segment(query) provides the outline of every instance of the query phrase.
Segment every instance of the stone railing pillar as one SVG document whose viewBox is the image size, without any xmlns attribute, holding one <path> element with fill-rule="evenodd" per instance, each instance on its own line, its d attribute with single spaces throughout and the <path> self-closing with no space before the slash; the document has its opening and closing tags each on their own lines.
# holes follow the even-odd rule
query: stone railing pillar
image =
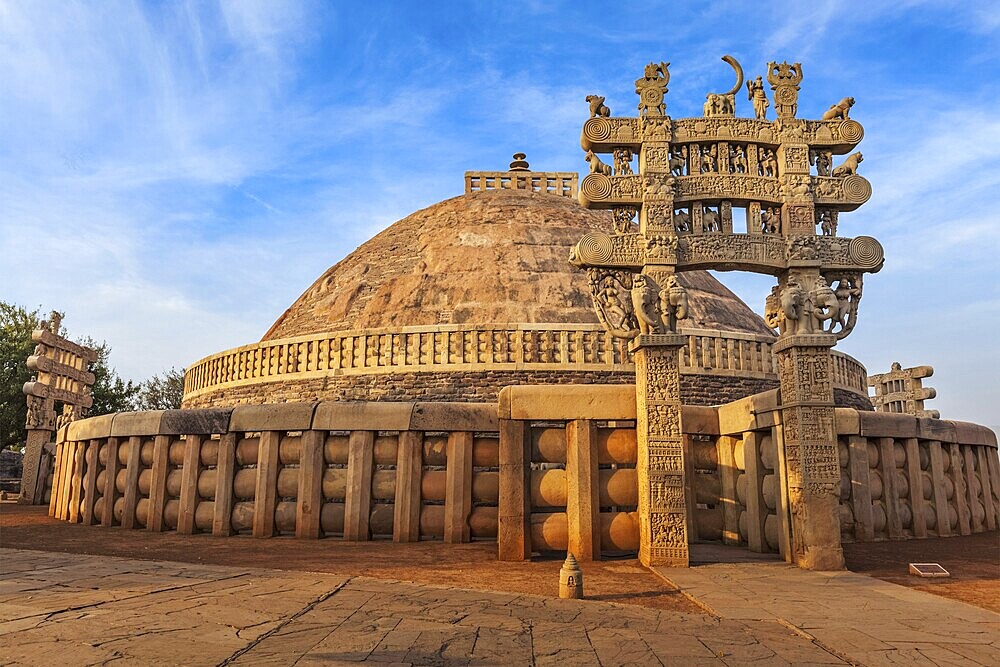
<svg viewBox="0 0 1000 667">
<path fill-rule="evenodd" d="M 630 342 L 629 348 L 633 352 L 636 366 L 636 393 L 638 461 L 637 465 L 640 532 L 639 559 L 645 566 L 671 566 L 686 567 L 689 561 L 684 474 L 680 392 L 679 349 L 687 344 L 688 336 L 676 334 L 648 334 L 639 336 Z"/>
<path fill-rule="evenodd" d="M 839 524 L 839 458 L 834 420 L 835 415 L 831 348 L 836 342 L 836 336 L 824 334 L 783 335 L 774 346 L 778 364 L 781 393 L 782 442 L 788 497 L 791 533 L 791 558 L 800 567 L 817 570 L 836 570 L 844 567 Z"/>
</svg>

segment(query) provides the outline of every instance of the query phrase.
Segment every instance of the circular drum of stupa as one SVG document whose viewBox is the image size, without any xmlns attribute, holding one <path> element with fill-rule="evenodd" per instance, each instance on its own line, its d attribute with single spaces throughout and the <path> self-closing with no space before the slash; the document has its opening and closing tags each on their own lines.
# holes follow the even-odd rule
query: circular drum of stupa
<svg viewBox="0 0 1000 667">
<path fill-rule="evenodd" d="M 594 313 L 587 274 L 568 263 L 570 249 L 587 230 L 611 228 L 610 214 L 584 209 L 573 198 L 529 190 L 498 189 L 469 192 L 420 210 L 386 228 L 321 275 L 272 325 L 260 342 L 212 355 L 193 364 L 186 372 L 184 407 L 210 407 L 293 401 L 346 400 L 493 401 L 504 386 L 519 384 L 633 383 L 634 371 L 625 341 L 608 335 Z M 771 349 L 775 336 L 760 317 L 709 273 L 692 271 L 678 276 L 690 295 L 690 315 L 682 325 L 690 343 L 682 353 L 682 396 L 687 405 L 716 405 L 778 386 Z M 835 352 L 840 403 L 866 405 L 866 369 L 850 357 Z"/>
</svg>

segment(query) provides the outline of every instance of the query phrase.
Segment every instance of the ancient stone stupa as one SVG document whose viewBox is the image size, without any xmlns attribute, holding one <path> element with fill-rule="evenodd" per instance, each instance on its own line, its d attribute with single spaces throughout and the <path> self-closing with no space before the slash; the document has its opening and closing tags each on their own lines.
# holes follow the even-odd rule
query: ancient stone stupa
<svg viewBox="0 0 1000 667">
<path fill-rule="evenodd" d="M 995 433 L 982 426 L 901 412 L 932 395 L 914 382 L 929 370 L 901 368 L 881 377 L 877 402 L 889 412 L 873 412 L 864 365 L 833 348 L 856 327 L 864 276 L 881 270 L 885 251 L 874 237 L 839 235 L 840 217 L 866 203 L 873 187 L 859 172 L 864 129 L 850 114 L 855 98 L 846 97 L 813 120 L 797 116 L 802 65 L 768 62 L 769 99 L 761 76 L 745 82 L 739 62 L 725 56 L 738 77 L 731 91 L 707 94 L 702 118 L 672 118 L 665 113 L 669 63 L 649 63 L 635 83 L 639 115 L 612 115 L 603 98 L 592 94 L 580 136 L 590 174 L 532 172 L 523 153 L 503 172 L 466 172 L 464 194 L 415 213 L 389 227 L 324 273 L 276 320 L 261 341 L 201 359 L 186 371 L 184 409 L 98 416 L 73 422 L 57 431 L 54 468 L 38 486 L 53 516 L 85 524 L 265 538 L 285 534 L 303 538 L 495 541 L 500 560 L 523 560 L 538 552 L 569 552 L 579 563 L 629 552 L 648 565 L 687 566 L 696 544 L 713 542 L 755 552 L 774 552 L 806 569 L 842 569 L 842 543 L 971 534 L 1000 526 L 1000 464 Z M 775 277 L 760 317 L 704 270 L 751 271 Z M 745 84 L 754 117 L 737 117 L 736 96 Z"/>
<path fill-rule="evenodd" d="M 511 384 L 634 383 L 634 368 L 621 340 L 607 334 L 594 311 L 588 275 L 568 262 L 570 250 L 582 234 L 612 227 L 610 212 L 586 210 L 576 202 L 576 173 L 531 172 L 523 154 L 517 154 L 507 172 L 467 172 L 466 193 L 423 209 L 391 225 L 320 276 L 272 325 L 261 342 L 213 355 L 188 367 L 184 407 L 226 406 L 280 401 L 349 400 L 495 401 L 501 388 Z M 776 335 L 757 314 L 708 272 L 694 271 L 679 277 L 689 296 L 690 310 L 683 327 L 692 334 L 684 371 L 684 396 L 692 404 L 715 405 L 778 386 L 767 348 Z M 843 382 L 845 404 L 867 406 L 864 367 L 844 355 L 854 374 Z"/>
</svg>

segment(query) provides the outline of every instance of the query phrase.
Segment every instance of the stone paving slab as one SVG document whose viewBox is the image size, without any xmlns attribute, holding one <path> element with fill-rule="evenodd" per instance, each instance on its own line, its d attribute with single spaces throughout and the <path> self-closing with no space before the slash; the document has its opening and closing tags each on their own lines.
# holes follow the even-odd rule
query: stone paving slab
<svg viewBox="0 0 1000 667">
<path fill-rule="evenodd" d="M 773 666 L 797 664 L 843 664 L 842 660 L 813 641 L 772 620 L 736 620 L 595 601 L 577 601 L 315 573 L 169 563 L 84 555 L 0 549 L 0 659 L 6 665 L 98 664 L 217 665 L 293 665 L 370 663 L 428 665 L 627 665 L 631 664 L 736 665 L 760 662 Z"/>
<path fill-rule="evenodd" d="M 739 620 L 752 628 L 755 620 L 776 623 L 792 628 L 828 651 L 856 663 L 867 665 L 907 664 L 912 665 L 1000 665 L 1000 615 L 971 605 L 851 572 L 811 572 L 783 563 L 727 564 L 704 565 L 685 569 L 653 568 L 656 572 L 714 615 L 724 619 Z M 781 646 L 769 644 L 763 630 L 757 629 L 756 637 L 762 646 L 767 646 L 780 656 Z"/>
</svg>

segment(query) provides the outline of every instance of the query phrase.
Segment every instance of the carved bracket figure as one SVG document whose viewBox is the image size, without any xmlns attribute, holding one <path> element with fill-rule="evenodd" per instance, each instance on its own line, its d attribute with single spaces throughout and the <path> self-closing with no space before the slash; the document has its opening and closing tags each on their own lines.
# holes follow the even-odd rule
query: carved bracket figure
<svg viewBox="0 0 1000 667">
<path fill-rule="evenodd" d="M 832 154 L 829 150 L 814 150 L 810 152 L 810 164 L 815 165 L 818 176 L 831 176 Z"/>
<path fill-rule="evenodd" d="M 678 177 L 684 175 L 686 168 L 688 153 L 687 146 L 671 146 L 671 151 L 669 161 L 669 168 L 672 175 Z"/>
<path fill-rule="evenodd" d="M 836 335 L 838 340 L 846 338 L 853 330 L 857 321 L 860 300 L 863 292 L 863 273 L 834 273 L 827 276 L 830 284 L 837 283 L 833 290 L 837 300 L 837 312 L 835 317 L 831 320 L 828 332 Z"/>
<path fill-rule="evenodd" d="M 629 291 L 633 281 L 631 272 L 592 268 L 587 270 L 595 310 L 602 325 L 616 338 L 631 339 L 639 335 L 639 324 L 636 319 Z M 627 294 L 629 298 L 623 298 L 622 294 Z"/>
</svg>

